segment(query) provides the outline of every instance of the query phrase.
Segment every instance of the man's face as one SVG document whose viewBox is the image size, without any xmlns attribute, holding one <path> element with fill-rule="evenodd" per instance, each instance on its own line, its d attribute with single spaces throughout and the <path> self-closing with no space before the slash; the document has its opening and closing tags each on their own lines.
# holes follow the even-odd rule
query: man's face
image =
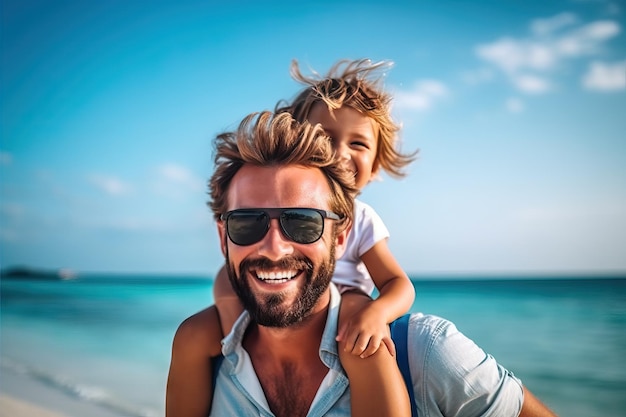
<svg viewBox="0 0 626 417">
<path fill-rule="evenodd" d="M 244 305 L 258 324 L 273 327 L 285 327 L 300 322 L 310 313 L 322 310 L 329 302 L 328 286 L 333 273 L 336 258 L 343 254 L 347 231 L 334 235 L 334 220 L 325 219 L 324 233 L 320 239 L 310 244 L 299 244 L 286 237 L 281 230 L 277 219 L 272 219 L 267 233 L 259 242 L 246 246 L 235 245 L 227 236 L 224 221 L 218 223 L 221 244 L 232 285 Z M 231 181 L 228 193 L 228 210 L 248 208 L 282 208 L 303 207 L 330 210 L 328 203 L 331 191 L 325 176 L 319 169 L 293 165 L 281 167 L 261 167 L 244 165 Z"/>
</svg>

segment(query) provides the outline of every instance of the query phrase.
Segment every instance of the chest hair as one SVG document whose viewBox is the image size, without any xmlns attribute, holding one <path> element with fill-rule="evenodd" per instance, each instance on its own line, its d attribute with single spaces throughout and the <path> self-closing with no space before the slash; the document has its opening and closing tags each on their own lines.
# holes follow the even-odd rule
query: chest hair
<svg viewBox="0 0 626 417">
<path fill-rule="evenodd" d="M 261 366 L 262 369 L 257 369 L 257 374 L 262 387 L 271 410 L 278 417 L 293 417 L 306 416 L 318 389 L 328 369 L 320 363 L 315 365 L 311 364 L 304 369 L 296 367 L 294 363 L 287 362 L 282 364 L 281 369 L 267 369 L 267 367 Z"/>
</svg>

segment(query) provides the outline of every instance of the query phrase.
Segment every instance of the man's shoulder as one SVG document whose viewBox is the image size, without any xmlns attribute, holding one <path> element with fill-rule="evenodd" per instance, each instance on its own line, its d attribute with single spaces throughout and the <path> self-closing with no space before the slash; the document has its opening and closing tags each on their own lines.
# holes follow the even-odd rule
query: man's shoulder
<svg viewBox="0 0 626 417">
<path fill-rule="evenodd" d="M 483 415 L 484 410 L 489 409 L 489 415 L 518 415 L 523 393 L 521 382 L 469 338 L 459 331 L 452 321 L 433 315 L 418 314 L 412 314 L 409 321 L 407 345 L 411 375 L 415 394 L 419 399 L 420 414 L 428 414 L 428 410 L 434 410 L 442 415 L 460 415 L 461 410 L 470 415 Z"/>
<path fill-rule="evenodd" d="M 419 312 L 410 314 L 409 323 L 409 327 L 415 331 L 427 333 L 440 332 L 451 327 L 456 327 L 451 321 L 436 315 L 430 314 L 426 314 Z"/>
<path fill-rule="evenodd" d="M 427 361 L 432 354 L 437 352 L 436 356 L 442 357 L 446 357 L 453 354 L 459 343 L 464 344 L 469 340 L 462 334 L 458 330 L 454 323 L 449 320 L 435 315 L 419 313 L 415 313 L 410 315 L 408 327 L 408 348 L 413 358 L 417 358 L 421 361 Z"/>
<path fill-rule="evenodd" d="M 472 369 L 485 361 L 486 354 L 475 342 L 459 331 L 455 324 L 451 321 L 435 315 L 427 315 L 418 313 L 411 315 L 409 323 L 407 347 L 411 357 L 411 369 L 421 369 L 424 373 L 423 377 L 430 377 L 446 379 L 446 375 L 451 376 L 457 375 L 458 369 Z M 425 375 L 427 372 L 430 376 Z"/>
</svg>

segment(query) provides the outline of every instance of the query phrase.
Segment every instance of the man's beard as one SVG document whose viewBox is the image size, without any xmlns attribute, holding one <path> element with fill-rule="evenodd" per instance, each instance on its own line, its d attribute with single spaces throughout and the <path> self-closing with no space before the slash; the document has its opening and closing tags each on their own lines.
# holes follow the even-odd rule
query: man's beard
<svg viewBox="0 0 626 417">
<path fill-rule="evenodd" d="M 239 271 L 241 275 L 246 275 L 250 276 L 249 271 L 257 269 L 284 269 L 301 270 L 305 277 L 305 281 L 300 294 L 296 298 L 292 305 L 285 305 L 285 294 L 278 292 L 267 295 L 261 295 L 257 298 L 251 289 L 248 280 L 237 276 L 235 266 L 231 263 L 228 253 L 226 253 L 226 268 L 233 288 L 254 322 L 260 325 L 268 327 L 287 327 L 302 321 L 317 303 L 330 284 L 335 266 L 335 244 L 333 243 L 330 249 L 329 257 L 322 261 L 316 271 L 312 261 L 306 257 L 287 257 L 277 262 L 272 262 L 266 258 L 246 260 L 241 262 Z M 253 277 L 248 279 L 257 279 Z"/>
</svg>

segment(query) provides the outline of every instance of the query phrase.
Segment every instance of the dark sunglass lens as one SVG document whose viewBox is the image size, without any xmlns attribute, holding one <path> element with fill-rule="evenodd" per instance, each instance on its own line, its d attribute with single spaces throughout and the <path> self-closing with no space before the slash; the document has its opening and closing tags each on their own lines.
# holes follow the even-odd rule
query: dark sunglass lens
<svg viewBox="0 0 626 417">
<path fill-rule="evenodd" d="M 244 246 L 253 244 L 261 240 L 268 230 L 269 222 L 269 217 L 264 211 L 247 211 L 245 212 L 234 212 L 228 217 L 227 224 L 227 231 L 230 238 L 235 244 Z"/>
<path fill-rule="evenodd" d="M 324 220 L 321 214 L 314 210 L 306 209 L 291 209 L 285 211 L 281 214 L 280 221 L 283 228 L 288 237 L 298 243 L 307 244 L 317 241 L 323 235 Z"/>
</svg>

